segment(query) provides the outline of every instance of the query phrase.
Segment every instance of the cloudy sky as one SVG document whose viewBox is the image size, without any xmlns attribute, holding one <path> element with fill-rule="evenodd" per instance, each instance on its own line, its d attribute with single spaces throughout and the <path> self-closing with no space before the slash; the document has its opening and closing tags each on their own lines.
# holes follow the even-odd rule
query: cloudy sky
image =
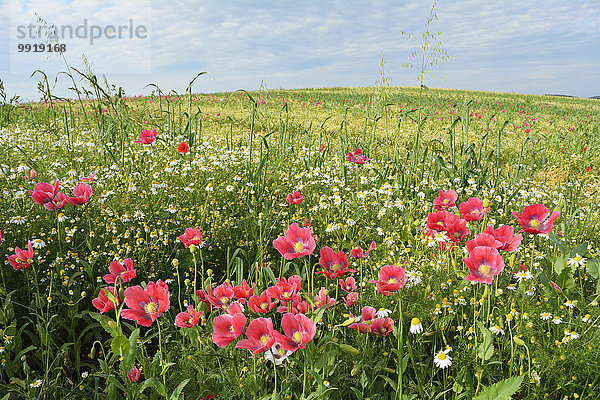
<svg viewBox="0 0 600 400">
<path fill-rule="evenodd" d="M 107 0 L 0 0 L 0 30 L 0 76 L 9 95 L 16 94 L 28 99 L 38 99 L 37 83 L 41 75 L 29 76 L 37 69 L 45 71 L 59 96 L 75 96 L 68 89 L 72 84 L 63 73 L 67 64 L 84 71 L 83 55 L 97 75 L 105 75 L 110 83 L 124 88 L 129 95 L 148 93 L 147 83 L 155 83 L 164 91 L 183 92 L 192 78 L 200 71 L 210 72 L 193 83 L 194 92 L 232 91 L 241 88 L 252 90 L 263 84 L 270 89 L 339 86 L 372 86 L 377 79 L 381 52 L 394 86 L 417 86 L 419 70 L 403 68 L 414 49 L 420 53 L 419 39 L 431 10 L 432 1 L 389 0 L 359 1 L 332 1 L 213 0 L 209 1 Z M 438 87 L 536 94 L 557 93 L 588 97 L 600 94 L 600 1 L 561 0 L 527 1 L 440 0 L 435 9 L 438 19 L 430 24 L 429 31 L 439 35 L 441 46 L 454 58 L 430 70 L 444 80 L 426 79 L 427 86 Z M 34 46 L 57 44 L 66 44 L 64 59 L 48 52 L 34 52 Z M 407 42 L 405 32 L 412 36 Z"/>
</svg>

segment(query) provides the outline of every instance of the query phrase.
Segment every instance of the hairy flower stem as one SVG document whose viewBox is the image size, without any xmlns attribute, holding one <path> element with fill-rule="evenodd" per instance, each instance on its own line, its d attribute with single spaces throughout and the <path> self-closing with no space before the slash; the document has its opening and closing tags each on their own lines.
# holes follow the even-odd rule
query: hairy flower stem
<svg viewBox="0 0 600 400">
<path fill-rule="evenodd" d="M 396 393 L 396 397 L 398 400 L 402 400 L 403 396 L 403 369 L 402 371 L 403 361 L 403 317 L 401 299 L 401 293 L 402 292 L 398 291 L 398 310 L 399 314 L 398 321 L 398 332 L 397 336 L 398 340 L 397 345 L 398 355 L 397 371 L 398 377 Z"/>
<path fill-rule="evenodd" d="M 165 393 L 167 393 L 166 388 L 166 375 L 165 371 L 163 358 L 162 343 L 162 334 L 161 325 L 160 321 L 157 321 L 159 333 L 159 352 L 160 360 L 161 372 Z M 168 399 L 168 395 L 166 395 L 165 398 Z"/>
</svg>

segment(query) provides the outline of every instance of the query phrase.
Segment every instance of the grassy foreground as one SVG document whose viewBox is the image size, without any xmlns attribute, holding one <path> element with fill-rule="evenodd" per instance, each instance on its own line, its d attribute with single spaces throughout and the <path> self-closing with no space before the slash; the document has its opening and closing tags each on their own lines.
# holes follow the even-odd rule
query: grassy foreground
<svg viewBox="0 0 600 400">
<path fill-rule="evenodd" d="M 599 232 L 600 102 L 596 100 L 396 87 L 283 90 L 218 94 L 165 94 L 156 86 L 155 96 L 130 98 L 99 85 L 90 75 L 74 100 L 54 99 L 47 84 L 43 103 L 19 104 L 5 100 L 0 107 L 0 229 L 3 254 L 0 323 L 0 398 L 124 398 L 307 399 L 478 398 L 485 399 L 600 398 L 598 279 Z M 530 215 L 524 226 L 514 215 L 538 203 L 559 214 L 546 230 L 542 214 Z M 516 247 L 511 250 L 482 234 L 488 228 L 513 227 Z M 441 191 L 455 190 L 457 200 L 437 225 L 434 201 Z M 476 218 L 462 211 L 461 203 L 481 199 Z M 364 259 L 354 248 L 366 250 L 373 241 L 376 246 Z"/>
</svg>

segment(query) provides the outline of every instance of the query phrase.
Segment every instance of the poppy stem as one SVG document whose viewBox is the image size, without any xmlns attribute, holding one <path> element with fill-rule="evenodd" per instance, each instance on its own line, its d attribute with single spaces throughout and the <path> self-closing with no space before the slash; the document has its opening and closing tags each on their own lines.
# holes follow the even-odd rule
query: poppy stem
<svg viewBox="0 0 600 400">
<path fill-rule="evenodd" d="M 396 399 L 402 400 L 403 396 L 403 367 L 403 317 L 401 299 L 401 291 L 398 291 L 398 309 L 399 313 L 398 322 L 398 332 L 397 336 L 398 340 L 397 344 L 398 356 L 397 371 L 398 377 L 396 395 Z"/>
<path fill-rule="evenodd" d="M 163 358 L 162 343 L 161 325 L 160 321 L 157 321 L 158 328 L 159 334 L 159 350 L 160 360 L 161 372 L 163 383 L 163 387 L 165 391 L 165 398 L 169 399 L 168 398 L 166 387 L 166 377 Z"/>
</svg>

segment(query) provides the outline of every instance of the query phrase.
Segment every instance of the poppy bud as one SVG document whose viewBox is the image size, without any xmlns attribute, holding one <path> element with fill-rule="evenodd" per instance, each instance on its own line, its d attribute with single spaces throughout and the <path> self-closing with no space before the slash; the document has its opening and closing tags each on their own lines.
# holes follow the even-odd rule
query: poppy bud
<svg viewBox="0 0 600 400">
<path fill-rule="evenodd" d="M 137 383 L 139 380 L 141 376 L 141 372 L 138 368 L 134 366 L 127 374 L 127 376 L 128 380 L 132 383 Z"/>
</svg>

